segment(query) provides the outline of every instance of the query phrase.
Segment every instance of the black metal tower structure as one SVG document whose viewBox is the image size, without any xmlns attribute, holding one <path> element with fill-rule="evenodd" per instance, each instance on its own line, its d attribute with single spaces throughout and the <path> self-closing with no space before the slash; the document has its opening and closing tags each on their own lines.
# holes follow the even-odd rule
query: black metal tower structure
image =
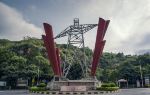
<svg viewBox="0 0 150 95">
<path fill-rule="evenodd" d="M 78 53 L 78 49 L 74 49 L 74 53 L 72 57 L 75 63 L 77 59 L 79 59 L 83 61 L 80 63 L 82 71 L 83 76 L 86 78 L 87 76 L 87 65 L 85 56 L 85 52 L 84 47 L 85 47 L 84 38 L 84 33 L 85 33 L 90 30 L 97 26 L 97 24 L 79 24 L 79 19 L 77 18 L 74 19 L 74 24 L 69 26 L 70 27 L 68 27 L 63 31 L 55 37 L 55 39 L 60 38 L 66 36 L 68 36 L 68 43 L 67 48 L 69 49 L 71 45 L 73 45 L 79 48 L 82 48 L 83 50 L 83 54 L 82 58 L 79 58 L 77 51 Z M 70 64 L 69 60 L 65 60 L 65 62 L 63 62 L 63 75 L 66 77 L 70 69 L 72 64 Z M 68 59 L 67 55 L 65 59 Z"/>
</svg>

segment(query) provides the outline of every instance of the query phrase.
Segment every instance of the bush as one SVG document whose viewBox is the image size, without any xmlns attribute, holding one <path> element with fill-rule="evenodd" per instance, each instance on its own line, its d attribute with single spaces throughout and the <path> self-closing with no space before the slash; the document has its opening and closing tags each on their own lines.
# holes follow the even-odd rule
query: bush
<svg viewBox="0 0 150 95">
<path fill-rule="evenodd" d="M 34 92 L 42 91 L 46 91 L 47 89 L 46 88 L 46 84 L 45 83 L 40 83 L 38 86 L 34 86 L 29 88 L 30 91 L 36 91 Z"/>
<path fill-rule="evenodd" d="M 44 87 L 39 87 L 33 86 L 35 87 L 30 87 L 30 89 L 28 90 L 33 91 L 46 91 L 46 88 Z"/>
<path fill-rule="evenodd" d="M 96 90 L 105 91 L 115 91 L 119 89 L 120 88 L 116 86 L 115 83 L 105 83 L 100 86 L 102 87 L 97 87 Z"/>
<path fill-rule="evenodd" d="M 45 83 L 41 83 L 36 87 L 46 87 L 46 84 Z"/>
<path fill-rule="evenodd" d="M 46 92 L 46 94 L 49 94 L 51 92 Z"/>
<path fill-rule="evenodd" d="M 105 83 L 100 86 L 102 87 L 116 87 L 115 83 Z"/>
<path fill-rule="evenodd" d="M 44 87 L 38 87 L 39 89 L 39 91 L 46 91 L 46 88 Z"/>
<path fill-rule="evenodd" d="M 150 88 L 150 85 L 145 85 L 145 87 Z"/>
<path fill-rule="evenodd" d="M 96 90 L 105 91 L 115 91 L 119 89 L 119 87 L 97 87 Z"/>
<path fill-rule="evenodd" d="M 116 87 L 116 84 L 114 83 L 109 83 L 109 86 L 112 87 Z"/>
<path fill-rule="evenodd" d="M 102 83 L 101 87 L 109 87 L 109 84 L 105 84 L 107 83 L 103 84 Z"/>
<path fill-rule="evenodd" d="M 32 88 L 31 86 L 29 90 L 32 91 L 38 91 L 38 87 L 34 86 Z"/>
</svg>

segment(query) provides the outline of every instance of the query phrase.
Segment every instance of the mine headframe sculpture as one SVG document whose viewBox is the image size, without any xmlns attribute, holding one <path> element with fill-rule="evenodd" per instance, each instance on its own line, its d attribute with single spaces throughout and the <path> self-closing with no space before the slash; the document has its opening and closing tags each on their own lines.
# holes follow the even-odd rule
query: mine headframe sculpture
<svg viewBox="0 0 150 95">
<path fill-rule="evenodd" d="M 53 35 L 52 26 L 46 23 L 44 23 L 45 34 L 47 35 L 42 35 L 46 49 L 48 53 L 48 57 L 51 64 L 52 64 L 52 68 L 54 73 L 54 75 L 59 77 L 63 76 L 67 77 L 67 75 L 71 67 L 71 64 L 65 60 L 64 64 L 63 65 L 63 70 L 62 70 L 60 62 L 59 49 L 55 47 L 54 39 L 59 38 L 66 36 L 68 36 L 68 49 L 69 49 L 71 45 L 77 46 L 78 48 L 82 48 L 83 50 L 83 58 L 80 58 L 80 60 L 83 60 L 82 63 L 80 63 L 82 71 L 83 76 L 86 78 L 87 76 L 87 66 L 85 57 L 85 53 L 84 46 L 85 48 L 84 41 L 84 33 L 85 33 L 95 27 L 98 26 L 96 39 L 94 52 L 93 54 L 91 71 L 90 75 L 93 77 L 95 77 L 96 71 L 96 69 L 98 65 L 99 59 L 102 54 L 103 49 L 106 41 L 104 40 L 103 40 L 108 26 L 110 21 L 109 20 L 105 20 L 101 18 L 99 18 L 99 20 L 98 24 L 79 24 L 79 19 L 78 18 L 74 19 L 74 25 L 72 25 L 68 27 L 54 38 Z M 74 53 L 73 58 L 75 62 L 79 57 L 77 53 L 77 49 L 78 51 L 77 47 L 74 51 Z M 67 60 L 67 55 L 66 58 Z"/>
</svg>

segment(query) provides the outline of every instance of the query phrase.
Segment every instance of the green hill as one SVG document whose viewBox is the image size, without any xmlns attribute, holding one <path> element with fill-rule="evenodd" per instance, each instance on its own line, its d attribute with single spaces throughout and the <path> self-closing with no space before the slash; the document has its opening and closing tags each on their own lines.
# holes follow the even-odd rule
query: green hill
<svg viewBox="0 0 150 95">
<path fill-rule="evenodd" d="M 53 77 L 53 74 L 51 66 L 48 60 L 46 51 L 42 40 L 41 39 L 31 38 L 26 38 L 26 39 L 19 41 L 11 41 L 4 39 L 0 39 L 0 79 L 3 80 L 7 80 L 12 85 L 14 85 L 10 82 L 15 81 L 19 78 L 25 78 L 30 80 L 30 81 L 34 78 L 36 81 L 38 74 L 38 68 L 39 70 L 40 80 L 46 79 L 49 80 Z M 150 74 L 150 54 L 136 55 L 125 55 L 122 53 L 116 53 L 118 54 L 105 52 L 100 59 L 97 71 L 97 78 L 105 82 L 114 82 L 119 79 L 123 78 L 129 80 L 129 84 L 134 84 L 136 80 L 140 80 L 140 70 L 139 68 L 141 63 L 142 67 L 143 75 L 145 76 L 149 74 Z M 57 44 L 57 45 L 60 49 L 61 60 L 64 61 L 65 57 L 65 55 L 69 56 L 70 59 L 67 60 L 73 60 L 72 57 L 73 51 L 76 47 L 72 46 L 68 51 L 67 46 L 68 45 L 62 44 Z M 72 73 L 71 71 L 68 75 L 69 80 L 70 79 L 78 79 L 82 78 L 82 74 L 81 73 L 82 71 L 79 64 L 73 64 L 72 68 L 71 69 Z M 87 64 L 89 64 L 89 73 L 91 65 L 90 64 L 92 56 L 92 50 L 87 47 L 85 47 L 85 52 L 86 56 Z M 83 50 L 82 49 L 78 49 L 78 53 L 81 54 L 81 56 L 78 57 L 80 58 L 76 63 L 83 61 L 82 60 L 82 55 Z"/>
</svg>

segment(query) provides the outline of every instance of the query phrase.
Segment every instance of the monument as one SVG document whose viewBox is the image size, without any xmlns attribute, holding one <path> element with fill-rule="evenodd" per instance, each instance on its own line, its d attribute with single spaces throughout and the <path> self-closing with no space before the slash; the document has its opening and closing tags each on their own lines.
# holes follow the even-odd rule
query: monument
<svg viewBox="0 0 150 95">
<path fill-rule="evenodd" d="M 99 59 L 102 54 L 104 46 L 106 41 L 104 40 L 103 40 L 108 26 L 110 21 L 109 20 L 105 20 L 101 18 L 99 18 L 99 20 L 98 24 L 79 24 L 79 19 L 77 18 L 74 19 L 74 24 L 68 27 L 54 38 L 53 33 L 52 26 L 46 23 L 44 23 L 45 35 L 42 35 L 43 41 L 44 39 L 44 44 L 46 48 L 48 55 L 49 60 L 52 66 L 52 67 L 54 74 L 54 79 L 50 82 L 49 82 L 47 87 L 51 90 L 66 91 L 81 91 L 94 90 L 96 86 L 99 82 L 96 78 L 96 71 Z M 61 63 L 59 54 L 59 50 L 55 45 L 55 44 L 54 40 L 58 38 L 65 37 L 63 36 L 68 36 L 68 43 L 67 48 L 69 48 L 71 44 L 79 48 L 83 48 L 83 56 L 84 54 L 82 61 L 83 59 L 82 63 L 80 63 L 82 70 L 82 71 L 84 78 L 79 80 L 69 80 L 67 77 L 67 75 L 71 67 L 71 64 L 66 64 L 67 62 Z M 91 61 L 91 65 L 92 65 L 90 74 L 88 76 L 87 71 L 87 63 L 86 63 L 84 47 L 85 47 L 84 40 L 84 33 L 85 33 L 95 27 L 98 26 L 97 30 L 97 34 L 96 38 L 95 47 L 92 60 Z M 73 59 L 76 60 L 78 56 L 76 52 L 78 50 L 74 50 L 74 52 Z M 67 56 L 66 57 L 67 59 Z M 64 66 L 61 66 L 62 65 Z"/>
</svg>

